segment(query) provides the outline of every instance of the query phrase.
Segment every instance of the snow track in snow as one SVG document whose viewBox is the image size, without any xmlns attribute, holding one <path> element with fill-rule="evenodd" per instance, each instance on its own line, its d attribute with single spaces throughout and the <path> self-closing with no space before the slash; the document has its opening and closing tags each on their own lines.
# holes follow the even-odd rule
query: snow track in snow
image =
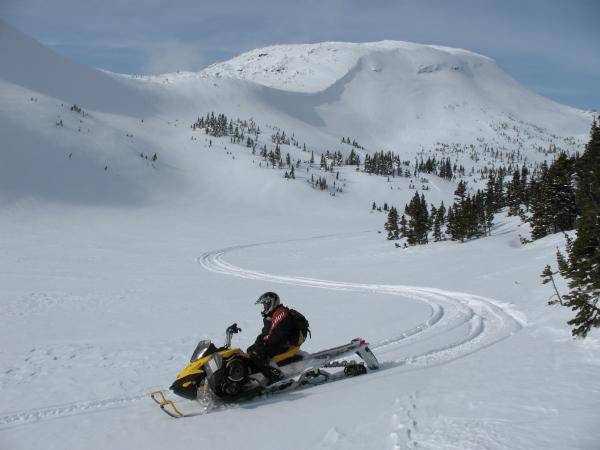
<svg viewBox="0 0 600 450">
<path fill-rule="evenodd" d="M 421 323 L 410 329 L 402 331 L 394 336 L 372 343 L 371 348 L 379 358 L 383 368 L 399 367 L 412 368 L 419 368 L 441 364 L 460 358 L 507 338 L 521 329 L 521 322 L 512 310 L 491 299 L 466 293 L 446 291 L 442 289 L 399 285 L 357 283 L 313 278 L 271 274 L 255 270 L 241 268 L 225 261 L 224 256 L 228 253 L 262 245 L 273 245 L 280 242 L 269 242 L 261 244 L 254 244 L 234 246 L 205 253 L 198 258 L 199 264 L 205 269 L 215 273 L 262 281 L 323 289 L 384 294 L 406 297 L 424 302 L 430 307 L 429 317 Z M 414 352 L 410 352 L 410 347 L 434 339 L 437 343 L 431 348 Z M 395 353 L 401 352 L 409 348 L 409 356 L 394 357 Z M 462 333 L 450 333 L 461 327 L 467 327 L 466 335 Z"/>
<path fill-rule="evenodd" d="M 429 306 L 429 315 L 424 321 L 411 328 L 371 344 L 371 348 L 380 360 L 382 369 L 409 370 L 442 364 L 465 356 L 507 338 L 521 328 L 521 322 L 514 313 L 491 299 L 475 295 L 432 288 L 396 285 L 357 283 L 291 276 L 277 275 L 239 267 L 225 261 L 224 255 L 231 252 L 264 245 L 275 245 L 282 242 L 269 242 L 265 243 L 234 246 L 202 254 L 197 260 L 202 267 L 212 272 L 241 278 L 322 289 L 384 294 L 405 297 L 424 302 Z M 85 401 L 15 412 L 0 417 L 0 430 L 35 422 L 129 406 L 147 398 L 146 394 L 93 401 Z M 414 347 L 421 346 L 429 341 L 433 342 L 433 347 L 414 351 Z M 466 333 L 452 333 L 462 327 L 468 328 Z"/>
<path fill-rule="evenodd" d="M 20 411 L 8 415 L 0 416 L 0 429 L 11 428 L 11 427 L 39 421 L 52 419 L 104 410 L 118 408 L 128 406 L 143 399 L 147 399 L 149 394 L 145 393 L 139 395 L 92 401 L 75 402 L 43 408 Z"/>
</svg>

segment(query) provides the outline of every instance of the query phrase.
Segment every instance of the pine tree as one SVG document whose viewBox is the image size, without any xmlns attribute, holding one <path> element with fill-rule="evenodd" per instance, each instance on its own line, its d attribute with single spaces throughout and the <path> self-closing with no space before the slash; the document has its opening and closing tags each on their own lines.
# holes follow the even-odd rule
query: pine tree
<svg viewBox="0 0 600 450">
<path fill-rule="evenodd" d="M 435 214 L 432 207 L 432 216 L 434 216 L 433 225 L 433 229 L 434 241 L 442 241 L 442 227 L 445 222 L 445 212 L 446 214 L 444 203 L 442 202 L 439 208 L 435 209 Z"/>
<path fill-rule="evenodd" d="M 456 240 L 458 238 L 454 237 L 457 236 L 458 232 L 458 227 L 455 219 L 453 206 L 448 207 L 447 218 L 447 225 L 446 229 L 452 240 Z"/>
<path fill-rule="evenodd" d="M 458 185 L 457 188 L 454 193 L 455 199 L 456 202 L 460 204 L 464 202 L 466 197 L 466 191 L 467 185 L 465 181 L 461 180 Z"/>
<path fill-rule="evenodd" d="M 403 214 L 400 220 L 400 235 L 404 238 L 408 239 L 409 235 L 408 227 L 407 225 L 407 221 L 405 215 Z"/>
<path fill-rule="evenodd" d="M 575 200 L 575 191 L 572 181 L 575 169 L 575 159 L 562 152 L 546 171 L 544 165 L 540 179 L 536 181 L 532 189 L 531 209 L 532 213 L 531 221 L 533 239 L 538 239 L 549 234 L 573 229 L 578 210 Z"/>
<path fill-rule="evenodd" d="M 508 208 L 508 216 L 514 216 L 519 215 L 520 210 L 520 206 L 522 202 L 522 186 L 520 178 L 521 172 L 517 169 L 513 172 L 513 176 L 511 181 L 507 187 L 506 197 Z"/>
<path fill-rule="evenodd" d="M 424 195 L 419 196 L 417 192 L 416 192 L 409 204 L 405 206 L 405 214 L 409 216 L 407 233 L 406 234 L 408 245 L 425 244 L 428 242 L 428 234 L 430 227 L 428 210 Z"/>
<path fill-rule="evenodd" d="M 281 160 L 281 150 L 278 143 L 277 145 L 276 143 L 275 152 L 275 161 L 278 162 Z"/>
<path fill-rule="evenodd" d="M 397 240 L 399 236 L 398 221 L 398 213 L 395 207 L 391 207 L 389 211 L 387 221 L 385 224 L 385 228 L 388 233 L 387 238 L 389 240 Z"/>
<path fill-rule="evenodd" d="M 576 239 L 567 238 L 566 257 L 558 251 L 557 257 L 559 269 L 562 276 L 569 280 L 568 284 L 570 291 L 562 297 L 561 303 L 576 312 L 576 316 L 566 323 L 574 327 L 572 331 L 573 335 L 584 337 L 589 333 L 592 328 L 600 326 L 600 310 L 599 306 L 600 294 L 600 128 L 594 119 L 592 127 L 590 140 L 583 154 L 575 164 L 575 176 L 576 186 L 575 197 L 580 214 L 576 221 Z"/>
<path fill-rule="evenodd" d="M 458 185 L 454 193 L 455 198 L 455 202 L 452 208 L 452 222 L 451 220 L 450 213 L 448 217 L 448 230 L 453 240 L 459 240 L 463 242 L 467 236 L 468 218 L 467 220 L 468 209 L 468 205 L 466 204 L 467 196 L 466 194 L 467 186 L 465 181 L 461 180 Z"/>
</svg>

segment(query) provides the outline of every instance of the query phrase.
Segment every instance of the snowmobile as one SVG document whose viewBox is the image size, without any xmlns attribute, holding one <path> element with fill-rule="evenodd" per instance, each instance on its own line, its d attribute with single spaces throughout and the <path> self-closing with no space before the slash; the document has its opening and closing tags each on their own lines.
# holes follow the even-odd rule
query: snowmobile
<svg viewBox="0 0 600 450">
<path fill-rule="evenodd" d="M 235 323 L 226 329 L 225 346 L 217 347 L 209 340 L 203 340 L 198 343 L 190 359 L 190 363 L 182 370 L 169 388 L 174 394 L 189 400 L 196 400 L 209 395 L 223 402 L 229 402 L 252 398 L 259 395 L 280 392 L 309 384 L 317 384 L 345 377 L 365 374 L 369 370 L 379 369 L 379 363 L 369 347 L 367 342 L 361 338 L 353 339 L 350 343 L 311 354 L 300 350 L 300 347 L 292 347 L 287 351 L 272 358 L 271 364 L 282 372 L 282 379 L 272 384 L 268 384 L 266 377 L 261 373 L 245 352 L 238 348 L 231 348 L 232 336 L 242 331 Z M 173 401 L 168 399 L 164 391 L 154 391 L 150 395 L 163 411 L 173 417 L 182 417 L 186 415 L 181 413 Z M 331 374 L 322 368 L 343 368 L 341 374 Z M 348 361 L 339 359 L 357 354 L 362 361 Z"/>
</svg>

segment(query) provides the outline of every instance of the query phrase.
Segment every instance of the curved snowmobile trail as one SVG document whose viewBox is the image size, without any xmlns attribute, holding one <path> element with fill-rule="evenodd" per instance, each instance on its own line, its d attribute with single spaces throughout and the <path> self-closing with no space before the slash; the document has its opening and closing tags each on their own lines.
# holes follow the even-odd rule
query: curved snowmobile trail
<svg viewBox="0 0 600 450">
<path fill-rule="evenodd" d="M 380 361 L 381 369 L 412 370 L 442 364 L 465 356 L 507 338 L 521 328 L 521 322 L 510 309 L 491 299 L 466 293 L 447 291 L 435 288 L 396 285 L 357 283 L 293 276 L 271 274 L 255 270 L 241 268 L 225 261 L 224 256 L 228 253 L 254 247 L 280 244 L 282 241 L 234 246 L 205 253 L 196 259 L 205 270 L 215 273 L 253 280 L 323 289 L 383 294 L 406 297 L 426 303 L 429 308 L 429 315 L 423 322 L 379 341 L 371 343 L 370 347 Z M 110 409 L 127 408 L 147 398 L 146 392 L 137 395 L 118 397 L 103 400 L 76 402 L 36 409 L 13 412 L 0 417 L 0 430 L 37 422 Z M 468 330 L 457 333 L 452 332 L 462 327 Z M 333 237 L 329 235 L 309 238 L 313 239 Z M 292 241 L 303 241 L 307 239 L 296 239 Z"/>
<path fill-rule="evenodd" d="M 262 245 L 273 245 L 280 242 L 234 246 L 205 253 L 198 258 L 199 264 L 205 269 L 215 273 L 262 281 L 323 289 L 384 294 L 406 297 L 424 302 L 430 307 L 430 314 L 426 320 L 410 329 L 400 331 L 395 335 L 377 342 L 373 342 L 370 347 L 379 358 L 382 368 L 404 366 L 407 370 L 441 364 L 460 358 L 505 339 L 521 329 L 521 322 L 509 308 L 491 299 L 466 293 L 447 291 L 435 288 L 398 285 L 356 283 L 295 276 L 279 275 L 239 267 L 225 261 L 224 256 L 228 253 Z M 401 358 L 394 357 L 394 353 L 400 348 L 405 350 L 417 343 L 425 341 L 435 336 L 440 337 L 444 343 L 429 349 L 413 352 Z M 450 332 L 460 327 L 467 327 L 466 336 L 455 336 Z"/>
</svg>

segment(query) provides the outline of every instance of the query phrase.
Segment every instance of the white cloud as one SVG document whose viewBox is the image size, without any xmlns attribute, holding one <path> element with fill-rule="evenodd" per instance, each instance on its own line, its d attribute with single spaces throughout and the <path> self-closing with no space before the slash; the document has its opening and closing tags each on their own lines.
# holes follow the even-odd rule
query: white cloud
<svg viewBox="0 0 600 450">
<path fill-rule="evenodd" d="M 198 71 L 206 65 L 206 60 L 200 46 L 189 43 L 184 43 L 174 40 L 169 40 L 155 43 L 144 47 L 147 57 L 143 67 L 143 73 L 155 74 L 173 72 L 180 70 Z"/>
</svg>

